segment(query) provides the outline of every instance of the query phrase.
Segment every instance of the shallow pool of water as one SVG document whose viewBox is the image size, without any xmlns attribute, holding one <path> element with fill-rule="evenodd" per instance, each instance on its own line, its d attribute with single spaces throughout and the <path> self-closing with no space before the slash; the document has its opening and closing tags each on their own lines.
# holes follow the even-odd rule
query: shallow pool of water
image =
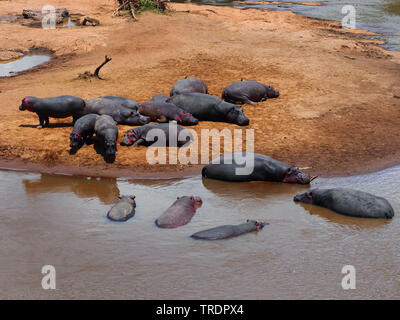
<svg viewBox="0 0 400 320">
<path fill-rule="evenodd" d="M 21 58 L 11 61 L 0 61 L 0 77 L 8 77 L 13 76 L 20 72 L 28 70 L 34 67 L 49 61 L 52 57 L 45 55 L 27 55 Z"/>
<path fill-rule="evenodd" d="M 231 183 L 193 178 L 156 181 L 150 180 L 132 181 L 109 179 L 94 179 L 4 171 L 0 171 L 0 261 L 0 298 L 44 298 L 173 299 L 295 299 L 318 298 L 324 299 L 387 298 L 400 298 L 400 207 L 398 178 L 400 171 L 399 167 L 372 174 L 352 177 L 314 180 L 313 186 L 345 186 L 371 192 L 387 198 L 397 212 L 392 220 L 372 220 L 345 217 L 321 208 L 293 203 L 294 194 L 308 190 L 305 186 L 265 182 Z M 176 229 L 158 229 L 153 222 L 178 196 L 191 194 L 202 197 L 203 204 L 189 224 Z M 195 232 L 223 224 L 239 224 L 248 219 L 257 219 L 271 223 L 261 231 L 230 239 L 210 242 L 193 240 L 189 236 Z M 107 221 L 106 213 L 120 194 L 135 194 L 137 203 L 136 215 L 125 224 Z M 56 269 L 57 290 L 43 290 L 41 286 L 41 269 L 43 265 L 53 265 Z M 351 264 L 356 268 L 356 289 L 344 291 L 341 286 L 342 266 Z"/>
</svg>

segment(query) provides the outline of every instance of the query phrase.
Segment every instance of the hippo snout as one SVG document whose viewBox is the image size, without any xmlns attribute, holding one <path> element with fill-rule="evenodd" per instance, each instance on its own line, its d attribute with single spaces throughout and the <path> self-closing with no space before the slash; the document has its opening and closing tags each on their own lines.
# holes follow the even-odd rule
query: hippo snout
<svg viewBox="0 0 400 320">
<path fill-rule="evenodd" d="M 299 194 L 295 196 L 294 196 L 293 200 L 296 202 L 298 202 L 302 201 L 303 197 L 304 199 L 304 194 Z"/>
<path fill-rule="evenodd" d="M 25 109 L 25 107 L 21 104 L 19 107 L 20 112 L 21 111 L 24 111 Z"/>
<path fill-rule="evenodd" d="M 238 123 L 236 123 L 240 126 L 245 126 L 249 125 L 249 119 L 247 117 L 243 116 L 239 118 L 238 119 Z"/>
</svg>

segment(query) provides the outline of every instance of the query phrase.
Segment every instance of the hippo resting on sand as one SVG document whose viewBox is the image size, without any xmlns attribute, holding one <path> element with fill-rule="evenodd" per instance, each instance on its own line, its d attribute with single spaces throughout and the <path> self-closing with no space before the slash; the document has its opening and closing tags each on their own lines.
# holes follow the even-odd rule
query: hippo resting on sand
<svg viewBox="0 0 400 320">
<path fill-rule="evenodd" d="M 22 111 L 26 110 L 37 113 L 40 122 L 38 128 L 41 128 L 45 126 L 49 127 L 49 117 L 56 118 L 66 118 L 72 116 L 74 124 L 79 117 L 81 113 L 85 106 L 85 101 L 78 97 L 66 95 L 61 96 L 46 98 L 39 98 L 32 96 L 28 96 L 23 98 L 19 110 Z"/>
<path fill-rule="evenodd" d="M 128 130 L 125 134 L 123 139 L 120 144 L 123 146 L 129 146 L 133 144 L 136 146 L 141 146 L 139 145 L 148 146 L 152 145 L 157 142 L 158 142 L 155 146 L 159 147 L 168 146 L 174 146 L 181 147 L 193 140 L 193 136 L 189 130 L 172 123 L 164 123 L 160 124 L 149 124 L 133 129 Z M 164 144 L 162 139 L 159 143 L 158 137 L 163 134 Z M 171 135 L 169 134 L 171 129 Z"/>
<path fill-rule="evenodd" d="M 137 111 L 139 107 L 139 103 L 136 101 L 128 98 L 117 96 L 104 96 L 99 98 L 104 98 L 116 101 L 117 102 L 123 107 L 124 107 Z"/>
<path fill-rule="evenodd" d="M 183 94 L 175 95 L 168 99 L 167 102 L 172 103 L 190 113 L 199 120 L 208 121 L 224 122 L 233 123 L 242 126 L 247 126 L 249 123 L 249 119 L 244 115 L 243 110 L 239 106 L 223 101 L 217 97 L 206 94 L 198 93 L 185 93 Z"/>
<path fill-rule="evenodd" d="M 161 228 L 174 228 L 185 225 L 190 222 L 191 218 L 195 215 L 197 209 L 201 207 L 202 203 L 202 199 L 200 197 L 192 196 L 184 196 L 182 197 L 178 197 L 176 201 L 155 221 L 156 225 Z"/>
<path fill-rule="evenodd" d="M 119 199 L 112 207 L 107 214 L 107 216 L 110 220 L 117 221 L 126 221 L 132 217 L 134 216 L 135 212 L 136 203 L 135 202 L 135 196 L 119 196 Z"/>
<path fill-rule="evenodd" d="M 112 117 L 118 124 L 133 125 L 143 125 L 149 122 L 150 120 L 149 118 L 142 115 L 135 110 L 127 107 L 118 99 L 102 97 L 103 98 L 96 98 L 90 99 L 86 101 L 86 105 L 82 113 L 82 115 L 88 114 L 92 113 L 102 115 L 108 115 Z"/>
<path fill-rule="evenodd" d="M 171 98 L 172 96 L 184 93 L 191 93 L 196 92 L 201 93 L 208 94 L 208 89 L 206 84 L 199 79 L 197 78 L 186 78 L 178 81 L 175 84 L 170 92 L 170 93 Z"/>
<path fill-rule="evenodd" d="M 261 230 L 264 226 L 269 224 L 269 223 L 253 221 L 248 220 L 247 222 L 239 225 L 225 225 L 206 230 L 195 233 L 191 237 L 195 239 L 206 240 L 217 240 L 229 238 L 238 236 L 247 233 Z"/>
<path fill-rule="evenodd" d="M 118 137 L 118 128 L 115 122 L 111 116 L 107 115 L 102 115 L 95 121 L 95 130 L 96 136 L 100 141 L 104 143 L 104 150 L 105 148 L 104 156 L 107 162 L 111 162 L 115 159 L 116 151 L 117 153 L 116 141 Z"/>
<path fill-rule="evenodd" d="M 150 117 L 151 121 L 160 122 L 167 122 L 171 120 L 175 120 L 178 124 L 187 125 L 196 125 L 199 121 L 189 113 L 173 104 L 166 102 L 168 97 L 161 95 L 156 95 L 149 101 L 141 104 L 138 110 L 141 114 Z"/>
<path fill-rule="evenodd" d="M 71 151 L 75 151 L 81 147 L 87 139 L 90 139 L 93 135 L 95 131 L 95 122 L 100 116 L 96 114 L 89 114 L 80 118 L 75 122 L 73 130 L 70 136 L 70 143 Z"/>
<path fill-rule="evenodd" d="M 300 171 L 297 167 L 288 165 L 261 154 L 244 152 L 242 153 L 227 154 L 212 161 L 202 169 L 202 177 L 207 178 L 236 182 L 261 181 L 272 181 L 288 183 L 309 184 L 311 180 L 309 175 Z M 238 164 L 241 160 L 245 161 L 245 164 Z"/>
<path fill-rule="evenodd" d="M 332 189 L 313 189 L 305 193 L 296 195 L 293 200 L 296 202 L 301 202 L 316 205 L 330 209 L 338 213 L 348 216 L 365 218 L 390 219 L 394 216 L 394 210 L 388 201 L 382 197 L 378 197 L 368 193 L 356 190 L 341 188 L 334 188 Z"/>
<path fill-rule="evenodd" d="M 222 95 L 222 99 L 228 102 L 236 104 L 254 104 L 260 101 L 264 101 L 268 98 L 275 98 L 279 96 L 279 91 L 275 90 L 270 86 L 254 81 L 248 80 L 250 81 L 239 81 L 231 84 L 224 89 Z"/>
</svg>

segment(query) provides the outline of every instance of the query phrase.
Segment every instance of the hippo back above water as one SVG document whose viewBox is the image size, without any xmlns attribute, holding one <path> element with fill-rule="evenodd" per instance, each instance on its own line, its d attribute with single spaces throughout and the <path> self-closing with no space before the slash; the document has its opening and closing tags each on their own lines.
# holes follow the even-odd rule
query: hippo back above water
<svg viewBox="0 0 400 320">
<path fill-rule="evenodd" d="M 74 122 L 78 119 L 85 106 L 85 101 L 78 97 L 67 95 L 54 97 L 46 98 L 39 98 L 32 96 L 27 96 L 23 98 L 19 110 L 22 111 L 27 110 L 31 112 L 35 112 L 39 118 L 39 128 L 45 126 L 49 126 L 49 117 L 56 118 L 64 118 L 72 116 Z"/>
<path fill-rule="evenodd" d="M 178 81 L 175 84 L 171 90 L 170 94 L 171 98 L 172 96 L 184 93 L 192 93 L 196 92 L 201 93 L 208 94 L 208 89 L 206 84 L 199 79 L 197 78 L 186 78 Z"/>
<path fill-rule="evenodd" d="M 223 101 L 217 97 L 211 95 L 200 93 L 185 93 L 183 94 L 175 95 L 168 99 L 167 101 L 190 113 L 199 120 L 206 121 L 227 122 L 236 124 L 242 126 L 247 126 L 249 123 L 249 119 L 244 114 L 242 108 L 236 105 Z"/>
<path fill-rule="evenodd" d="M 294 201 L 317 205 L 323 207 L 330 209 L 338 213 L 348 216 L 366 218 L 370 218 L 391 219 L 394 215 L 394 211 L 391 205 L 386 199 L 361 191 L 344 188 L 334 188 L 330 189 L 313 189 L 305 193 L 299 194 L 294 197 Z"/>
<path fill-rule="evenodd" d="M 222 99 L 228 102 L 239 104 L 255 104 L 256 102 L 263 101 L 269 98 L 275 98 L 279 96 L 279 91 L 275 90 L 270 86 L 260 83 L 256 81 L 249 80 L 247 81 L 239 81 L 231 84 L 224 89 L 222 95 Z"/>
<path fill-rule="evenodd" d="M 254 153 L 243 153 L 226 154 L 212 161 L 202 169 L 202 176 L 205 178 L 236 182 L 261 181 L 272 181 L 288 183 L 306 184 L 310 183 L 311 177 L 307 174 L 302 172 L 297 167 L 288 165 L 265 155 Z M 237 163 L 242 159 L 245 160 L 246 165 Z"/>
<path fill-rule="evenodd" d="M 176 201 L 155 221 L 156 225 L 161 228 L 174 228 L 185 225 L 190 222 L 190 221 L 196 212 L 197 209 L 201 207 L 202 201 L 200 197 L 190 196 L 185 196 L 181 197 L 178 197 Z"/>
<path fill-rule="evenodd" d="M 107 214 L 107 216 L 110 220 L 115 221 L 126 221 L 132 217 L 134 216 L 135 212 L 136 205 L 135 200 L 135 196 L 119 196 L 119 199 L 112 207 Z"/>
<path fill-rule="evenodd" d="M 229 238 L 234 237 L 251 232 L 260 230 L 264 228 L 269 223 L 255 221 L 251 220 L 239 225 L 225 225 L 213 228 L 198 232 L 190 236 L 193 238 L 200 240 L 217 240 Z"/>
</svg>

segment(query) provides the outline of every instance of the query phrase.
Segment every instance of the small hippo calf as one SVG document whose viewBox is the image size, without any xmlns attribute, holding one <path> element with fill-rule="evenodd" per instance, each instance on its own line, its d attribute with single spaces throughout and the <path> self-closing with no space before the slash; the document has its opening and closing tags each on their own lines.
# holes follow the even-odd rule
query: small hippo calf
<svg viewBox="0 0 400 320">
<path fill-rule="evenodd" d="M 202 203 L 202 199 L 200 197 L 190 196 L 184 196 L 182 197 L 178 197 L 176 201 L 155 221 L 156 225 L 161 228 L 174 228 L 185 225 L 190 222 L 191 218 L 195 215 L 197 209 L 201 207 Z"/>
<path fill-rule="evenodd" d="M 173 87 L 170 92 L 170 96 L 172 97 L 172 96 L 184 93 L 191 93 L 196 92 L 201 93 L 208 94 L 208 89 L 206 84 L 199 79 L 197 78 L 187 78 L 177 81 Z"/>
<path fill-rule="evenodd" d="M 108 212 L 106 217 L 113 221 L 117 221 L 121 222 L 126 221 L 135 215 L 135 209 L 136 205 L 135 200 L 135 196 L 119 196 L 119 199 Z"/>
<path fill-rule="evenodd" d="M 189 113 L 171 103 L 166 102 L 165 95 L 156 95 L 149 101 L 141 104 L 138 110 L 141 115 L 148 116 L 153 121 L 162 123 L 167 122 L 171 120 L 175 120 L 178 124 L 187 125 L 196 125 L 199 121 Z"/>
<path fill-rule="evenodd" d="M 327 208 L 344 215 L 354 217 L 385 219 L 391 219 L 394 215 L 394 211 L 391 205 L 386 199 L 364 192 L 356 190 L 343 188 L 334 188 L 332 189 L 313 189 L 305 193 L 299 194 L 294 197 L 294 201 L 312 204 Z"/>
<path fill-rule="evenodd" d="M 86 140 L 91 138 L 95 131 L 95 125 L 96 121 L 100 116 L 96 114 L 89 114 L 80 118 L 75 122 L 73 130 L 70 136 L 70 141 L 71 153 L 73 153 L 83 145 Z"/>
<path fill-rule="evenodd" d="M 49 127 L 49 117 L 56 118 L 66 118 L 72 116 L 73 118 L 73 124 L 78 119 L 85 106 L 85 101 L 78 97 L 66 95 L 61 96 L 46 98 L 39 98 L 32 96 L 28 96 L 23 98 L 19 110 L 22 111 L 26 110 L 37 113 L 40 122 L 37 128 L 41 128 L 45 126 Z"/>
<path fill-rule="evenodd" d="M 95 129 L 96 137 L 100 139 L 103 144 L 105 152 L 104 157 L 107 162 L 112 162 L 115 160 L 115 156 L 117 151 L 116 143 L 118 136 L 118 128 L 115 122 L 111 116 L 107 115 L 102 115 L 97 118 L 95 125 Z"/>
<path fill-rule="evenodd" d="M 275 90 L 270 86 L 260 83 L 256 81 L 248 80 L 250 81 L 239 81 L 231 84 L 224 89 L 222 95 L 222 99 L 228 102 L 236 104 L 254 104 L 257 102 L 266 100 L 268 98 L 275 98 L 279 96 L 279 91 Z"/>
<path fill-rule="evenodd" d="M 248 222 L 238 225 L 225 225 L 198 232 L 190 236 L 195 239 L 208 240 L 217 240 L 229 238 L 238 236 L 247 233 L 260 230 L 264 228 L 264 226 L 268 225 L 269 223 L 250 220 L 246 221 Z"/>
</svg>

